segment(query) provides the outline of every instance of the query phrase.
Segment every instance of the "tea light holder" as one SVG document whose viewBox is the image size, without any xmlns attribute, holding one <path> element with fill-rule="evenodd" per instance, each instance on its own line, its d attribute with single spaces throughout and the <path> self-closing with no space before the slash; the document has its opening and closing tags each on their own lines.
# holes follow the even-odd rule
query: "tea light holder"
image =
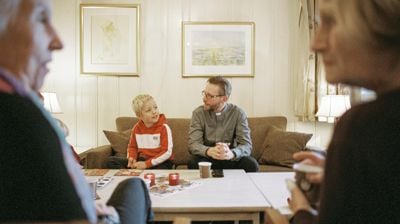
<svg viewBox="0 0 400 224">
<path fill-rule="evenodd" d="M 179 173 L 170 173 L 169 176 L 169 184 L 170 186 L 174 186 L 179 185 Z"/>
<path fill-rule="evenodd" d="M 149 179 L 151 180 L 150 185 L 151 186 L 155 185 L 155 174 L 153 173 L 145 173 L 144 175 L 144 179 Z"/>
</svg>

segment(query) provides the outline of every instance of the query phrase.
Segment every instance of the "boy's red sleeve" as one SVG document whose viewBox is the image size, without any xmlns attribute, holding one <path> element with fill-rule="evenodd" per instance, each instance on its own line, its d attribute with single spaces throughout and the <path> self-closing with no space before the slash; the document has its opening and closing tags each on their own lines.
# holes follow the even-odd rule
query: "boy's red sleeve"
<svg viewBox="0 0 400 224">
<path fill-rule="evenodd" d="M 130 138 L 128 145 L 127 154 L 127 158 L 134 158 L 132 159 L 137 160 L 137 156 L 138 152 L 137 144 L 135 135 L 136 131 L 136 124 L 132 130 Z"/>
</svg>

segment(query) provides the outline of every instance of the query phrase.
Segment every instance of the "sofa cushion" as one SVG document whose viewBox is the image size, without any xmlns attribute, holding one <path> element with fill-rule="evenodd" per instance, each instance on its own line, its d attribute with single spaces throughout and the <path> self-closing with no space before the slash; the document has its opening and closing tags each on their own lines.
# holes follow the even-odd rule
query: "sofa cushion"
<svg viewBox="0 0 400 224">
<path fill-rule="evenodd" d="M 176 165 L 188 164 L 190 157 L 190 155 L 188 149 L 188 136 L 190 123 L 190 119 L 186 118 L 169 118 L 171 119 L 167 119 L 167 123 L 170 127 L 172 131 L 173 145 L 174 158 L 173 163 Z"/>
<path fill-rule="evenodd" d="M 264 140 L 265 136 L 266 136 L 268 131 L 271 126 L 267 124 L 263 124 L 259 125 L 256 125 L 252 127 L 251 128 L 250 136 L 251 135 L 253 149 L 251 155 L 257 160 L 259 160 L 263 152 L 262 147 Z"/>
<path fill-rule="evenodd" d="M 126 157 L 127 155 L 127 149 L 131 132 L 131 130 L 127 130 L 123 132 L 118 132 L 103 130 L 104 133 L 106 137 L 110 143 L 113 150 L 113 155 L 122 157 Z"/>
<path fill-rule="evenodd" d="M 263 152 L 259 161 L 262 164 L 280 165 L 281 166 L 291 167 L 295 161 L 292 157 L 293 153 L 305 150 L 305 146 L 312 136 L 312 134 L 301 133 L 295 132 L 289 132 L 283 131 L 274 127 L 270 127 L 264 141 L 263 146 Z"/>
<path fill-rule="evenodd" d="M 262 164 L 260 165 L 259 166 L 259 172 L 293 172 L 293 169 L 290 167 L 274 165 Z"/>
<path fill-rule="evenodd" d="M 251 136 L 252 142 L 253 147 L 251 155 L 257 160 L 259 160 L 263 152 L 263 148 L 262 145 L 263 143 L 269 127 L 273 126 L 282 130 L 286 130 L 287 122 L 287 121 L 286 117 L 278 116 L 271 116 L 269 117 L 249 117 L 248 120 L 249 127 L 251 130 Z"/>
</svg>

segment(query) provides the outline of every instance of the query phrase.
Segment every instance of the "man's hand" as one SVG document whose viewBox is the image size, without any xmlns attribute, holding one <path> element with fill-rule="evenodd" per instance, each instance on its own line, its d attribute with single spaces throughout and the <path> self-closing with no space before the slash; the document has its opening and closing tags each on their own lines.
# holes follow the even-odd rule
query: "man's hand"
<svg viewBox="0 0 400 224">
<path fill-rule="evenodd" d="M 321 155 L 316 153 L 301 151 L 303 152 L 298 152 L 293 154 L 293 158 L 298 161 L 300 161 L 303 163 L 321 167 L 324 168 L 325 164 L 325 158 Z M 312 183 L 320 184 L 323 180 L 323 172 L 318 172 L 320 173 L 307 173 L 306 176 L 307 180 L 311 182 Z"/>
<path fill-rule="evenodd" d="M 207 155 L 217 160 L 230 160 L 235 157 L 234 156 L 233 152 L 229 149 L 229 147 L 227 143 L 217 143 L 215 147 L 210 147 L 207 151 Z"/>
</svg>

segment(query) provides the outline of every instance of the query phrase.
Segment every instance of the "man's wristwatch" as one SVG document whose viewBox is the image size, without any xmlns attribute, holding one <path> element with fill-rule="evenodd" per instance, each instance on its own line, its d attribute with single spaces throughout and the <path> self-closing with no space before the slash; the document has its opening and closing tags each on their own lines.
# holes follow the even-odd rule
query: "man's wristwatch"
<svg viewBox="0 0 400 224">
<path fill-rule="evenodd" d="M 233 151 L 232 150 L 233 156 L 230 160 L 233 161 L 235 161 L 237 156 L 236 157 L 236 153 Z"/>
</svg>

